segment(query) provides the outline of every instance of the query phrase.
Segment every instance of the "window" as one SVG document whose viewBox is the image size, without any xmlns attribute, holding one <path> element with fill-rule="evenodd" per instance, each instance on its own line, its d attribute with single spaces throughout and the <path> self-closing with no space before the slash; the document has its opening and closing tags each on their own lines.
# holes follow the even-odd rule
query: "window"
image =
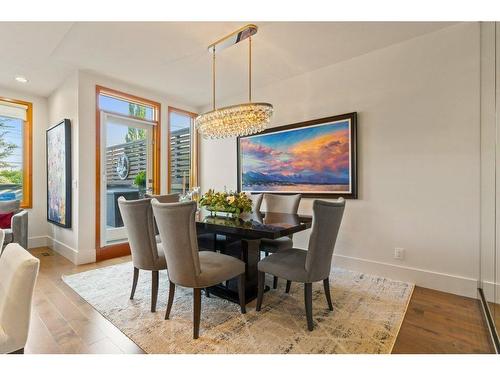
<svg viewBox="0 0 500 375">
<path fill-rule="evenodd" d="M 31 199 L 31 179 L 32 109 L 32 103 L 16 100 L 4 98 L 0 98 L 0 200 L 9 200 L 20 199 L 22 208 L 30 208 L 32 204 Z"/>
<path fill-rule="evenodd" d="M 198 185 L 198 176 L 197 143 L 198 145 L 197 135 L 194 129 L 194 119 L 197 115 L 193 113 L 170 107 L 169 106 L 168 117 L 168 158 L 169 162 L 168 189 L 168 193 L 182 193 L 184 189 L 187 190 Z"/>
</svg>

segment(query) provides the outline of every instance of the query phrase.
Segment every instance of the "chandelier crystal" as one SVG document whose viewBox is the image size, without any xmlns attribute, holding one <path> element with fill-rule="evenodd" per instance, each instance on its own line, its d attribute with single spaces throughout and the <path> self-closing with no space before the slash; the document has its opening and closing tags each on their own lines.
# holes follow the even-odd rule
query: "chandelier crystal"
<svg viewBox="0 0 500 375">
<path fill-rule="evenodd" d="M 202 114 L 196 118 L 196 126 L 199 132 L 206 138 L 215 139 L 229 137 L 243 136 L 258 133 L 264 130 L 267 126 L 273 113 L 273 106 L 268 103 L 244 103 L 222 108 Z"/>
<path fill-rule="evenodd" d="M 256 25 L 248 25 L 223 38 L 209 46 L 209 50 L 213 53 L 212 76 L 212 80 L 213 110 L 200 115 L 195 120 L 195 127 L 204 138 L 217 139 L 222 138 L 244 136 L 258 133 L 264 130 L 269 123 L 273 113 L 273 106 L 268 103 L 253 103 L 251 99 L 251 51 L 252 41 L 251 37 L 258 31 Z M 249 102 L 216 109 L 215 102 L 215 56 L 216 50 L 220 50 L 246 39 L 247 37 L 249 41 Z"/>
</svg>

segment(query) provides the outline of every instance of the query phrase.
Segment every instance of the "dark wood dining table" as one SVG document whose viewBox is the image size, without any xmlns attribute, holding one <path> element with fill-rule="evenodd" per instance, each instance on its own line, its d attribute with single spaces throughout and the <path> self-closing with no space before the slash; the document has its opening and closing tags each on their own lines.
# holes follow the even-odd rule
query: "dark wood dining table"
<svg viewBox="0 0 500 375">
<path fill-rule="evenodd" d="M 200 250 L 218 251 L 224 254 L 236 257 L 246 263 L 246 275 L 245 290 L 247 303 L 257 297 L 257 264 L 261 257 L 259 247 L 261 238 L 275 239 L 305 230 L 311 227 L 312 216 L 269 212 L 257 212 L 238 218 L 212 216 L 209 212 L 202 209 L 197 215 L 196 223 Z M 223 284 L 208 288 L 210 293 L 239 304 L 237 279 L 232 279 Z"/>
</svg>

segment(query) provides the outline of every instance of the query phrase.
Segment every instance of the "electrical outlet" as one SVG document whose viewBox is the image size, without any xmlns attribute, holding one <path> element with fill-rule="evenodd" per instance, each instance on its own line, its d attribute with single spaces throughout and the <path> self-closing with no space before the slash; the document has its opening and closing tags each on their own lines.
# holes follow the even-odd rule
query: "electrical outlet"
<svg viewBox="0 0 500 375">
<path fill-rule="evenodd" d="M 394 259 L 403 260 L 405 256 L 405 249 L 403 248 L 395 248 L 394 251 Z"/>
</svg>

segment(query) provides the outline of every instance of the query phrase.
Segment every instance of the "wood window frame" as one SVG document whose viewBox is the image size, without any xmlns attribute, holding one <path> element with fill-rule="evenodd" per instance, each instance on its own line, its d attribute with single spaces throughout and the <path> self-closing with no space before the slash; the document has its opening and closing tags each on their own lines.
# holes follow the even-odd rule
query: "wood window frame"
<svg viewBox="0 0 500 375">
<path fill-rule="evenodd" d="M 192 112 L 175 107 L 169 106 L 167 116 L 167 184 L 167 191 L 170 195 L 171 191 L 171 160 L 170 155 L 171 151 L 170 138 L 171 133 L 170 118 L 171 113 L 176 113 L 188 116 L 192 118 L 191 131 L 193 135 L 192 138 L 194 145 L 192 145 L 191 155 L 190 170 L 191 168 L 189 186 L 191 187 L 198 186 L 199 176 L 199 147 L 200 143 L 199 139 L 199 135 L 195 128 L 194 124 L 194 120 L 199 114 Z"/>
<path fill-rule="evenodd" d="M 0 97 L 0 100 L 3 101 L 26 106 L 27 107 L 26 114 L 26 121 L 24 121 L 23 142 L 23 198 L 20 207 L 27 209 L 32 208 L 32 148 L 33 126 L 33 105 L 31 102 L 3 97 Z"/>
<path fill-rule="evenodd" d="M 98 85 L 96 85 L 95 94 L 96 101 L 95 105 L 96 111 L 96 162 L 95 185 L 96 200 L 95 231 L 95 238 L 96 260 L 98 261 L 128 255 L 130 254 L 130 247 L 128 242 L 106 246 L 101 246 L 100 240 L 101 234 L 101 169 L 101 119 L 99 103 L 99 95 L 106 95 L 137 104 L 152 107 L 154 111 L 154 118 L 151 122 L 157 123 L 153 132 L 153 140 L 154 144 L 153 153 L 153 194 L 160 194 L 161 164 L 161 104 L 157 102 L 113 89 Z M 133 116 L 126 116 L 133 119 L 137 118 Z M 109 113 L 113 112 L 105 111 Z"/>
</svg>

